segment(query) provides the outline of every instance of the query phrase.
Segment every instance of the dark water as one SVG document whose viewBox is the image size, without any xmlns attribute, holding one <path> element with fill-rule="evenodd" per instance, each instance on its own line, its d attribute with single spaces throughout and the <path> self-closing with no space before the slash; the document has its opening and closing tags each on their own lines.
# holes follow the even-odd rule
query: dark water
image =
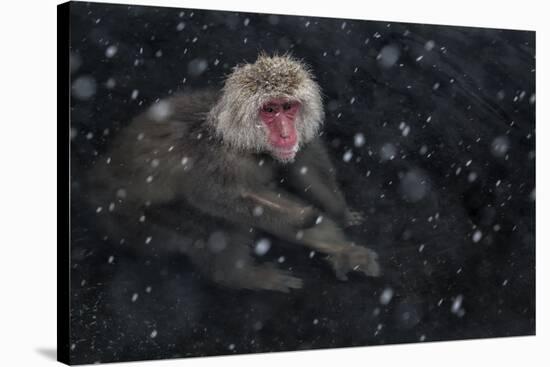
<svg viewBox="0 0 550 367">
<path fill-rule="evenodd" d="M 533 32 L 482 29 L 189 10 L 72 3 L 72 66 L 72 217 L 71 350 L 73 363 L 83 363 L 352 346 L 535 334 L 535 36 Z M 350 237 L 379 251 L 385 273 L 379 280 L 353 275 L 348 282 L 337 281 L 320 256 L 309 258 L 309 251 L 274 245 L 266 257 L 275 259 L 285 256 L 281 268 L 290 268 L 306 281 L 303 289 L 287 294 L 220 289 L 199 276 L 184 257 L 140 257 L 128 247 L 112 243 L 94 225 L 95 208 L 87 207 L 83 177 L 123 126 L 155 100 L 174 93 L 219 84 L 236 63 L 254 60 L 259 50 L 290 52 L 310 64 L 323 90 L 327 114 L 324 136 L 339 174 L 341 186 L 351 206 L 366 213 L 365 225 L 348 230 Z"/>
</svg>

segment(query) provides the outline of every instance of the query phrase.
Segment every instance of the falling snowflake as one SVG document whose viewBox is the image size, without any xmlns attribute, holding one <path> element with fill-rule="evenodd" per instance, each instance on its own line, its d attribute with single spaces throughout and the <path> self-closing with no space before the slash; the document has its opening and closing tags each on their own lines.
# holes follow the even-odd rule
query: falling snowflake
<svg viewBox="0 0 550 367">
<path fill-rule="evenodd" d="M 432 40 L 430 40 L 425 43 L 424 47 L 426 51 L 431 51 L 435 46 L 435 42 Z"/>
<path fill-rule="evenodd" d="M 348 162 L 352 159 L 353 155 L 353 152 L 350 150 L 349 150 L 345 152 L 342 159 L 343 159 L 344 162 Z"/>
<path fill-rule="evenodd" d="M 475 243 L 479 242 L 482 238 L 482 232 L 480 230 L 476 230 L 473 234 L 472 237 L 472 241 Z"/>
<path fill-rule="evenodd" d="M 457 295 L 459 296 L 456 296 L 451 306 L 451 312 L 459 316 L 463 316 L 464 312 L 463 308 L 462 310 L 463 296 L 461 295 Z"/>
<path fill-rule="evenodd" d="M 377 57 L 378 62 L 381 67 L 385 68 L 389 68 L 393 66 L 398 60 L 400 55 L 400 48 L 395 45 L 388 45 L 383 47 Z M 375 36 L 376 39 L 376 33 Z"/>
<path fill-rule="evenodd" d="M 118 50 L 118 48 L 114 45 L 112 45 L 108 47 L 105 52 L 105 56 L 108 58 L 111 58 L 115 56 Z"/>
<path fill-rule="evenodd" d="M 255 206 L 253 209 L 253 216 L 258 217 L 262 216 L 264 212 L 264 210 L 262 206 Z"/>
<path fill-rule="evenodd" d="M 356 133 L 354 137 L 354 143 L 355 147 L 360 147 L 364 145 L 365 143 L 365 138 L 363 134 L 361 133 Z"/>
<path fill-rule="evenodd" d="M 380 296 L 379 300 L 381 304 L 385 305 L 389 304 L 392 298 L 393 298 L 393 293 L 394 295 L 393 289 L 389 288 L 385 288 L 382 292 Z"/>
<path fill-rule="evenodd" d="M 266 238 L 263 238 L 256 242 L 254 249 L 254 253 L 259 256 L 262 256 L 266 254 L 269 250 L 271 246 L 271 244 L 270 240 Z"/>
</svg>

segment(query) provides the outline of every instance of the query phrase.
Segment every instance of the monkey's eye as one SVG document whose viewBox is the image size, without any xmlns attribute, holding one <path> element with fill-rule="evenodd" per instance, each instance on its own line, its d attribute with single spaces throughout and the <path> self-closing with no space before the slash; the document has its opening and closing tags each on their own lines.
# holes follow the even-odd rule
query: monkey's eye
<svg viewBox="0 0 550 367">
<path fill-rule="evenodd" d="M 267 113 L 271 113 L 275 112 L 274 108 L 271 106 L 264 106 L 263 109 L 263 111 Z"/>
<path fill-rule="evenodd" d="M 289 102 L 285 102 L 282 107 L 283 107 L 283 110 L 287 111 L 291 109 L 292 108 L 292 104 Z"/>
</svg>

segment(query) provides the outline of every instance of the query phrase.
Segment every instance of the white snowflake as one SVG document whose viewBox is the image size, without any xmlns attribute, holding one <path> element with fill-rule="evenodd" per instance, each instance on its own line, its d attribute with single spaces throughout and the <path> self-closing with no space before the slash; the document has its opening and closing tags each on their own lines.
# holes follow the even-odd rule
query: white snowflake
<svg viewBox="0 0 550 367">
<path fill-rule="evenodd" d="M 472 241 L 475 243 L 479 242 L 482 238 L 483 235 L 481 231 L 480 230 L 476 230 L 473 234 L 472 237 Z"/>
<path fill-rule="evenodd" d="M 355 147 L 360 147 L 364 145 L 365 143 L 365 138 L 363 134 L 361 133 L 356 133 L 354 137 L 354 143 Z"/>
<path fill-rule="evenodd" d="M 425 43 L 424 47 L 426 51 L 431 51 L 435 46 L 435 42 L 432 40 L 430 40 Z"/>
<path fill-rule="evenodd" d="M 455 314 L 460 315 L 462 310 L 461 305 L 462 307 L 463 297 L 462 295 L 457 295 L 459 296 L 456 296 L 451 306 L 451 312 Z"/>
<path fill-rule="evenodd" d="M 344 154 L 342 159 L 343 159 L 344 162 L 348 162 L 352 159 L 353 155 L 353 152 L 351 150 L 347 150 Z"/>
<path fill-rule="evenodd" d="M 108 47 L 107 48 L 105 52 L 105 56 L 108 58 L 111 58 L 115 56 L 118 50 L 118 49 L 115 45 L 111 45 Z"/>
<path fill-rule="evenodd" d="M 258 217 L 262 216 L 264 212 L 264 210 L 262 206 L 255 206 L 253 209 L 253 216 Z"/>
<path fill-rule="evenodd" d="M 383 290 L 380 296 L 379 300 L 381 304 L 385 305 L 389 304 L 392 298 L 393 298 L 393 293 L 394 295 L 393 289 L 388 287 Z"/>
<path fill-rule="evenodd" d="M 255 245 L 254 249 L 254 253 L 259 256 L 262 256 L 266 254 L 269 250 L 271 246 L 271 244 L 270 240 L 266 238 L 261 238 Z"/>
</svg>

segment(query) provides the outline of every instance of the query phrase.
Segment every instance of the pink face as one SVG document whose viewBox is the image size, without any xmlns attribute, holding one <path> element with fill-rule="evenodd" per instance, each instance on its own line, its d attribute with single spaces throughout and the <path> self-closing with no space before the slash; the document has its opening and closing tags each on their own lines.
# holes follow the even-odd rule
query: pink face
<svg viewBox="0 0 550 367">
<path fill-rule="evenodd" d="M 282 98 L 270 100 L 261 107 L 259 114 L 262 121 L 268 129 L 268 141 L 274 155 L 283 161 L 292 160 L 296 154 L 298 139 L 295 124 L 295 120 L 300 108 L 300 103 Z"/>
</svg>

